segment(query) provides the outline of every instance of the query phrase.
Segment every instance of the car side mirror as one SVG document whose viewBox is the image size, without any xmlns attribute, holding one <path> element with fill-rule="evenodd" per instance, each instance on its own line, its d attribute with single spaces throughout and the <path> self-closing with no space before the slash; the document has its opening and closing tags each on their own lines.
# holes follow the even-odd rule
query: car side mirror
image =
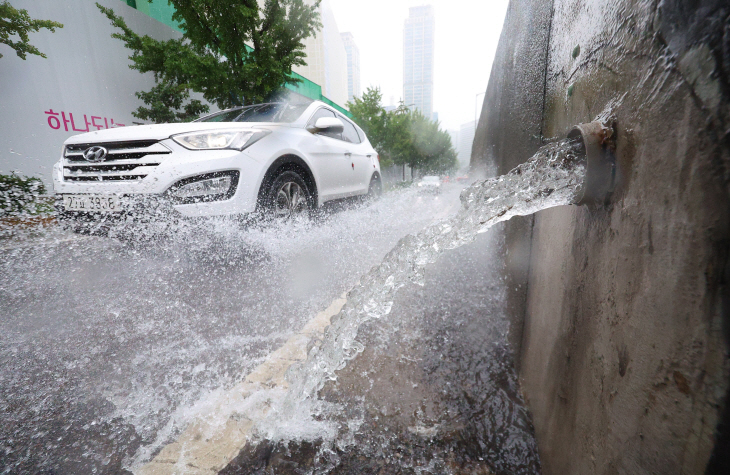
<svg viewBox="0 0 730 475">
<path fill-rule="evenodd" d="M 320 117 L 316 122 L 314 126 L 307 127 L 308 131 L 314 134 L 323 133 L 342 133 L 344 130 L 344 125 L 340 119 L 333 117 Z"/>
</svg>

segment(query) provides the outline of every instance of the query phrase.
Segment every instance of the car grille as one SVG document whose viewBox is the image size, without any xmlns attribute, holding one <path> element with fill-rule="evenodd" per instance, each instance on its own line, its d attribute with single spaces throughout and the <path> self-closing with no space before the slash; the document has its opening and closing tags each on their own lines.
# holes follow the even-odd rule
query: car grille
<svg viewBox="0 0 730 475">
<path fill-rule="evenodd" d="M 156 140 L 146 140 L 142 141 L 134 141 L 99 143 L 69 144 L 64 148 L 63 179 L 67 181 L 134 181 L 144 179 L 152 170 L 156 166 L 160 164 L 165 155 L 172 151 Z M 84 159 L 83 152 L 93 146 L 100 146 L 107 149 L 107 156 L 101 162 L 91 162 Z"/>
</svg>

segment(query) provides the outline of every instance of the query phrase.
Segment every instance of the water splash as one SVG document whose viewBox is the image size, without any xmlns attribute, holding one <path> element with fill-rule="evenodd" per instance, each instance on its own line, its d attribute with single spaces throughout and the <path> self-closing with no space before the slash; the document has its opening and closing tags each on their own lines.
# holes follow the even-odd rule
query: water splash
<svg viewBox="0 0 730 475">
<path fill-rule="evenodd" d="M 425 266 L 434 262 L 444 251 L 460 247 L 473 241 L 477 235 L 486 231 L 495 224 L 519 215 L 529 215 L 544 209 L 573 203 L 580 195 L 586 170 L 579 159 L 583 151 L 579 142 L 564 140 L 543 147 L 528 161 L 502 176 L 476 183 L 461 193 L 462 208 L 454 217 L 430 226 L 418 233 L 404 238 L 386 256 L 382 263 L 372 269 L 348 295 L 347 303 L 340 313 L 334 317 L 321 342 L 310 350 L 307 360 L 303 364 L 292 367 L 288 375 L 291 386 L 283 399 L 277 402 L 267 418 L 258 424 L 259 437 L 274 442 L 304 441 L 302 426 L 309 424 L 323 440 L 329 434 L 337 434 L 332 422 L 328 422 L 327 410 L 338 411 L 333 407 L 328 408 L 317 395 L 326 383 L 337 379 L 337 372 L 363 351 L 364 345 L 358 339 L 358 332 L 366 322 L 385 317 L 391 312 L 397 291 L 409 283 L 423 285 Z"/>
</svg>

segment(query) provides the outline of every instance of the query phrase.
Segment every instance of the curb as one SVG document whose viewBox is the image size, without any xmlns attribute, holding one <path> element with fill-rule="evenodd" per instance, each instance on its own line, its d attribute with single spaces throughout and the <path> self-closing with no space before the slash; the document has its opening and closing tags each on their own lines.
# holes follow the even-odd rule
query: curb
<svg viewBox="0 0 730 475">
<path fill-rule="evenodd" d="M 289 386 L 284 376 L 293 363 L 306 360 L 308 343 L 313 339 L 321 338 L 332 317 L 340 311 L 346 301 L 346 292 L 307 323 L 302 330 L 288 339 L 283 346 L 274 351 L 239 384 L 220 397 L 206 413 L 199 415 L 197 420 L 185 429 L 177 440 L 167 445 L 149 462 L 134 471 L 135 475 L 215 475 L 225 468 L 239 453 L 250 438 L 254 424 L 253 420 L 243 416 L 234 409 L 249 403 L 255 406 L 253 410 L 263 417 L 270 408 L 265 402 L 261 404 L 248 398 L 259 391 L 276 389 L 285 390 Z M 224 416 L 225 422 L 216 424 Z"/>
</svg>

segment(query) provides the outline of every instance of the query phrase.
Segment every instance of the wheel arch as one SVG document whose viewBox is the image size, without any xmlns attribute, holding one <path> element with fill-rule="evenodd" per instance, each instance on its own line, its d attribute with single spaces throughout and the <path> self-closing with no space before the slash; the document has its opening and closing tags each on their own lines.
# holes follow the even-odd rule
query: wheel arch
<svg viewBox="0 0 730 475">
<path fill-rule="evenodd" d="M 257 197 L 257 207 L 261 206 L 265 194 L 271 184 L 280 173 L 289 170 L 295 171 L 301 175 L 310 191 L 313 206 L 318 208 L 319 199 L 317 183 L 311 169 L 305 161 L 299 156 L 292 154 L 286 154 L 276 159 L 268 168 L 262 180 Z"/>
</svg>

